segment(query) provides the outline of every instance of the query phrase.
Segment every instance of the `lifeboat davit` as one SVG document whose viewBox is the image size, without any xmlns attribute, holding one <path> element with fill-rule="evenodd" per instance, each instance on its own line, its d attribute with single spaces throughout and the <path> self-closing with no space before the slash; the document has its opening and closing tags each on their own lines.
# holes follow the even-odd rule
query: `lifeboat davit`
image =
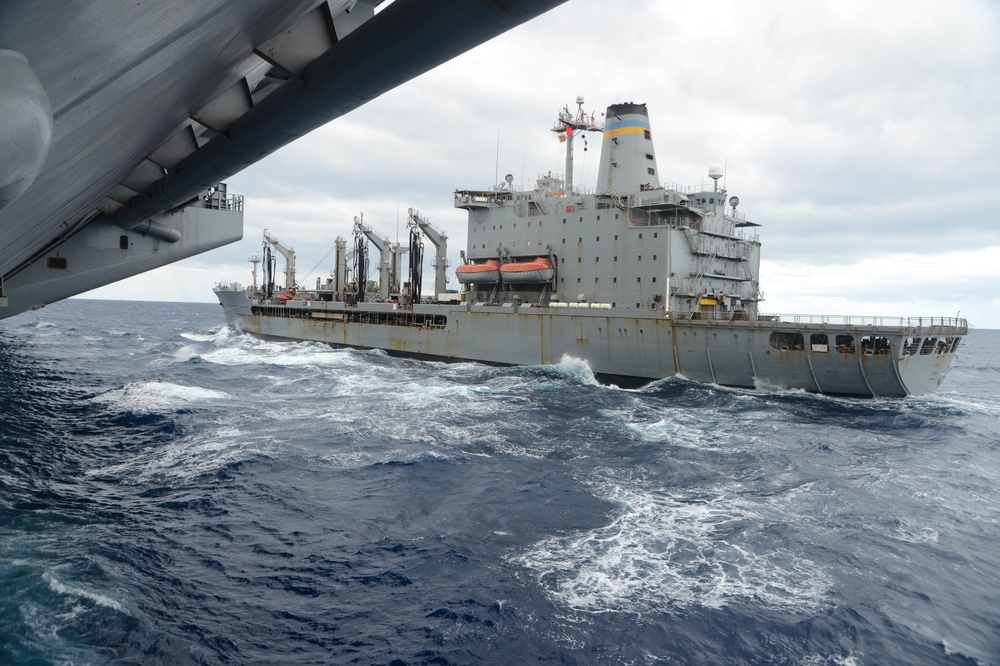
<svg viewBox="0 0 1000 666">
<path fill-rule="evenodd" d="M 492 284 L 498 282 L 500 278 L 500 268 L 497 260 L 489 260 L 483 263 L 463 264 L 456 267 L 456 276 L 459 282 L 463 284 Z"/>
<path fill-rule="evenodd" d="M 532 261 L 507 263 L 500 267 L 500 271 L 503 282 L 509 284 L 538 283 L 550 282 L 554 275 L 554 270 L 548 259 L 540 257 Z"/>
</svg>

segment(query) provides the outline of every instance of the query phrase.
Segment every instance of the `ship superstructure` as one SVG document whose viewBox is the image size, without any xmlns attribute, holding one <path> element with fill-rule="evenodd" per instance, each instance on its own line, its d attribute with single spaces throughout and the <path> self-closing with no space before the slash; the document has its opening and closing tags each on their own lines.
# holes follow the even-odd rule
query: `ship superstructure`
<svg viewBox="0 0 1000 666">
<path fill-rule="evenodd" d="M 575 117 L 564 108 L 555 128 L 567 145 L 567 170 L 572 168 L 573 137 L 586 131 L 604 133 L 597 189 L 589 194 L 573 188 L 570 177 L 542 176 L 531 191 L 514 191 L 509 178 L 495 190 L 459 190 L 454 205 L 469 211 L 469 246 L 465 256 L 473 266 L 494 262 L 500 265 L 544 259 L 551 263 L 555 275 L 551 281 L 528 283 L 490 282 L 488 276 L 460 277 L 474 301 L 490 303 L 513 301 L 538 305 L 555 303 L 596 305 L 616 309 L 668 312 L 689 316 L 729 315 L 755 319 L 758 311 L 760 243 L 753 224 L 737 208 L 740 201 L 718 186 L 723 170 L 715 165 L 709 171 L 711 185 L 688 187 L 660 183 L 648 113 L 644 104 L 617 104 L 608 108 L 604 127 L 584 118 L 581 99 L 577 99 L 580 109 Z"/>
<path fill-rule="evenodd" d="M 601 119 L 585 113 L 579 97 L 576 111 L 560 110 L 553 130 L 566 146 L 566 177 L 545 173 L 528 189 L 515 189 L 511 174 L 490 190 L 456 190 L 454 205 L 468 212 L 468 245 L 454 271 L 462 292 L 443 291 L 447 261 L 442 234 L 411 209 L 409 248 L 393 248 L 372 230 L 356 222 L 354 253 L 344 253 L 347 241 L 338 237 L 336 269 L 330 280 L 307 290 L 293 285 L 279 293 L 227 283 L 216 288 L 228 321 L 241 331 L 268 338 L 310 340 L 445 360 L 462 359 L 504 364 L 553 364 L 569 356 L 586 360 L 599 377 L 634 384 L 680 374 L 693 380 L 747 388 L 766 386 L 848 395 L 899 396 L 933 392 L 941 382 L 968 327 L 965 319 L 763 315 L 760 311 L 760 238 L 739 207 L 739 199 L 726 192 L 722 167 L 710 167 L 707 184 L 685 187 L 660 180 L 648 111 L 643 103 L 612 104 Z M 574 142 L 587 140 L 587 134 L 603 136 L 597 187 L 587 192 L 572 183 Z M 426 296 L 420 291 L 424 235 L 435 244 L 435 293 Z M 379 246 L 383 265 L 376 283 L 368 279 L 368 240 Z M 397 256 L 409 253 L 405 275 Z"/>
</svg>

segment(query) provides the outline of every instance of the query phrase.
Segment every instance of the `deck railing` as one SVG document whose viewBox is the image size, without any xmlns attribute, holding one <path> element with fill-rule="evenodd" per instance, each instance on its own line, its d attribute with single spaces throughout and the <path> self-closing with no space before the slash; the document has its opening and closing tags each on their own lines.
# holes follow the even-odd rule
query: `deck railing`
<svg viewBox="0 0 1000 666">
<path fill-rule="evenodd" d="M 862 315 L 777 314 L 764 314 L 752 315 L 742 311 L 724 312 L 674 311 L 667 315 L 676 320 L 745 321 L 772 322 L 801 324 L 858 327 L 893 328 L 942 327 L 956 329 L 968 329 L 968 323 L 965 318 L 955 317 L 897 317 Z"/>
<path fill-rule="evenodd" d="M 968 328 L 968 323 L 966 319 L 957 317 L 895 317 L 860 315 L 823 315 L 801 314 L 776 314 L 774 315 L 760 315 L 760 319 L 767 319 L 785 322 L 811 324 L 822 324 L 849 326 L 898 327 L 902 328 L 931 327 Z"/>
</svg>

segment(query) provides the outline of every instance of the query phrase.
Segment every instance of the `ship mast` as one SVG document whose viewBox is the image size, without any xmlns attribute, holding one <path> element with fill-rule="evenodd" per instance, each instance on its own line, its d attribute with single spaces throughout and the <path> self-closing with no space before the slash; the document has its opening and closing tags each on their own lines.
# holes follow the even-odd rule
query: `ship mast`
<svg viewBox="0 0 1000 666">
<path fill-rule="evenodd" d="M 257 267 L 260 262 L 261 264 L 261 257 L 256 252 L 250 256 L 248 260 L 253 265 L 252 272 L 252 289 L 255 290 L 257 289 Z"/>
<path fill-rule="evenodd" d="M 566 141 L 566 160 L 564 188 L 564 195 L 571 195 L 573 191 L 573 140 L 576 132 L 586 130 L 598 132 L 603 131 L 603 123 L 599 124 L 595 121 L 594 114 L 587 115 L 583 110 L 584 96 L 577 96 L 576 101 L 578 108 L 575 117 L 570 111 L 567 104 L 559 113 L 557 121 L 552 129 L 558 135 L 561 142 Z M 584 150 L 586 150 L 586 140 Z"/>
</svg>

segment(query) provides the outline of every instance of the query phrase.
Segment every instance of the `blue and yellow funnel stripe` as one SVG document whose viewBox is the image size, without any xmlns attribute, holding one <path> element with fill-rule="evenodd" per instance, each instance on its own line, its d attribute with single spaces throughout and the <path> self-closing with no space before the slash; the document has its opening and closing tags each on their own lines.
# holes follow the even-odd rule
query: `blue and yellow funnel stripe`
<svg viewBox="0 0 1000 666">
<path fill-rule="evenodd" d="M 622 120 L 605 124 L 604 136 L 610 138 L 626 134 L 642 134 L 650 131 L 650 125 L 648 120 Z"/>
</svg>

